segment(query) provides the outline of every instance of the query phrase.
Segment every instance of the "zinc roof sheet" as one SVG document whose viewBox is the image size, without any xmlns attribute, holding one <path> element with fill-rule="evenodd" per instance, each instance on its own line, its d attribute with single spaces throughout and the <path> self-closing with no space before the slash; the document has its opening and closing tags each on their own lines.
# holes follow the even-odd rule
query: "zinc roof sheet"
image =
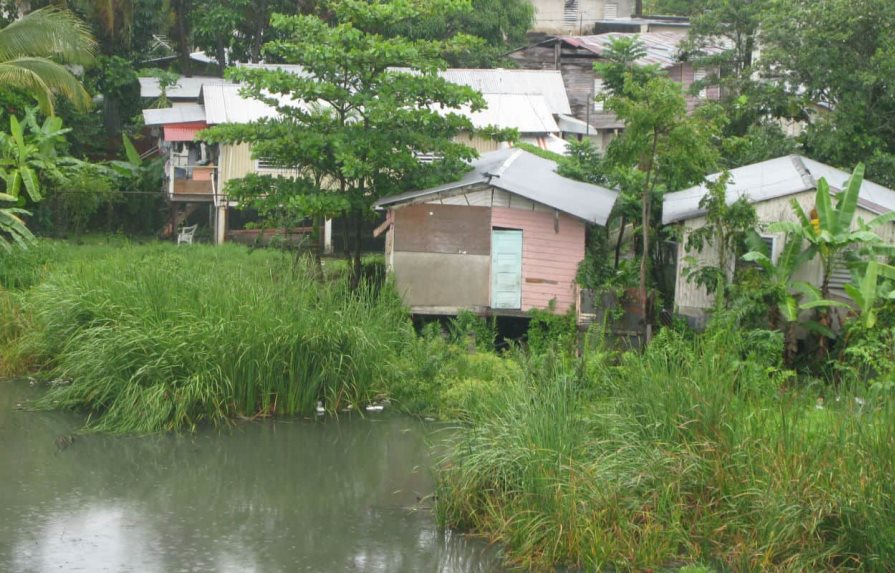
<svg viewBox="0 0 895 573">
<path fill-rule="evenodd" d="M 576 181 L 561 176 L 556 173 L 556 163 L 519 149 L 510 148 L 484 154 L 471 164 L 472 169 L 458 181 L 424 190 L 411 192 L 381 199 L 374 205 L 379 208 L 422 200 L 429 196 L 441 193 L 461 193 L 465 187 L 483 183 L 556 209 L 588 222 L 605 225 L 613 208 L 618 195 L 616 191 L 599 186 Z"/>
<path fill-rule="evenodd" d="M 731 203 L 744 196 L 751 204 L 816 189 L 818 179 L 825 178 L 834 193 L 840 191 L 851 174 L 847 172 L 802 156 L 790 155 L 730 170 L 731 180 L 728 186 L 727 199 Z M 705 212 L 698 204 L 708 191 L 705 183 L 679 192 L 666 194 L 663 201 L 663 225 L 702 216 Z M 865 179 L 860 190 L 859 201 L 862 207 L 879 214 L 895 210 L 895 191 L 889 189 Z M 721 174 L 717 172 L 707 177 L 707 181 L 715 181 Z"/>
<path fill-rule="evenodd" d="M 143 110 L 144 123 L 149 126 L 157 125 L 176 124 L 196 122 L 204 122 L 206 117 L 203 105 L 192 104 L 184 104 L 168 108 L 154 109 L 149 109 Z"/>
<path fill-rule="evenodd" d="M 233 83 L 223 78 L 200 76 L 195 76 L 191 77 L 180 77 L 176 85 L 172 86 L 167 89 L 167 97 L 173 99 L 187 99 L 198 100 L 203 85 L 234 85 Z M 140 96 L 143 98 L 157 98 L 161 96 L 161 91 L 158 78 L 150 77 L 138 77 L 140 85 Z"/>
<path fill-rule="evenodd" d="M 538 95 L 504 94 L 483 94 L 488 108 L 479 111 L 473 112 L 466 108 L 456 111 L 467 116 L 472 122 L 474 127 L 478 129 L 491 125 L 501 128 L 515 128 L 521 133 L 556 133 L 560 131 L 558 126 L 544 98 Z"/>
</svg>

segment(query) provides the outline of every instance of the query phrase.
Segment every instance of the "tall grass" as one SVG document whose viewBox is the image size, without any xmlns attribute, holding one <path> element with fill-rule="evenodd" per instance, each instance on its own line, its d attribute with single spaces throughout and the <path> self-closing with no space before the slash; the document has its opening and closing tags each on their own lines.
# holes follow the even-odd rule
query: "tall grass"
<svg viewBox="0 0 895 573">
<path fill-rule="evenodd" d="M 590 571 L 605 568 L 636 570 L 702 562 L 734 570 L 888 570 L 895 559 L 895 411 L 890 399 L 867 397 L 863 407 L 847 394 L 816 410 L 814 398 L 785 388 L 787 374 L 766 358 L 778 342 L 768 333 L 739 334 L 720 329 L 692 339 L 666 331 L 643 355 L 631 353 L 609 363 L 601 351 L 599 364 L 553 362 L 553 370 L 543 368 L 543 359 L 526 365 L 526 383 L 494 399 L 504 404 L 457 434 L 438 472 L 438 516 L 447 525 L 475 530 L 508 545 L 508 552 L 523 566 L 548 568 L 557 563 L 579 565 Z"/>
<path fill-rule="evenodd" d="M 221 424 L 234 417 L 313 412 L 319 399 L 331 410 L 371 400 L 382 387 L 391 355 L 412 336 L 412 330 L 397 297 L 388 289 L 375 295 L 369 287 L 351 293 L 345 280 L 316 281 L 309 267 L 273 252 L 250 252 L 240 247 L 195 247 L 184 250 L 158 244 L 150 247 L 118 247 L 91 258 L 78 258 L 65 264 L 28 293 L 26 306 L 33 315 L 34 329 L 18 343 L 56 377 L 72 383 L 54 387 L 38 405 L 86 410 L 90 429 L 117 432 L 148 432 L 193 427 L 201 423 Z"/>
</svg>

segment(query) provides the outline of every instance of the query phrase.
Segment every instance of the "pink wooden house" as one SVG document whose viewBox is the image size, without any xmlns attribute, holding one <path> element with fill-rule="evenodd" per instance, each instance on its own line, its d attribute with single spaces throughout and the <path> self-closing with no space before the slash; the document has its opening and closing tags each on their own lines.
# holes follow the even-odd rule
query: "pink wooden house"
<svg viewBox="0 0 895 573">
<path fill-rule="evenodd" d="M 602 187 L 571 180 L 557 175 L 555 163 L 522 150 L 505 149 L 482 155 L 459 181 L 424 190 L 405 193 L 380 200 L 375 207 L 387 210 L 387 219 L 376 233 L 386 232 L 386 260 L 405 302 L 415 314 L 452 315 L 465 308 L 481 314 L 523 316 L 533 309 L 548 309 L 552 303 L 556 313 L 563 313 L 578 305 L 578 290 L 575 279 L 579 263 L 585 258 L 585 224 L 606 225 L 618 193 Z"/>
</svg>

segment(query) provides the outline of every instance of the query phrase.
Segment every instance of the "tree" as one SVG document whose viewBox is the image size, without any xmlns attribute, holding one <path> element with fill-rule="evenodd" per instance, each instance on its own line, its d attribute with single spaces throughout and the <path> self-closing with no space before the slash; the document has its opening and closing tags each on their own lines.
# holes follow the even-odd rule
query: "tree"
<svg viewBox="0 0 895 573">
<path fill-rule="evenodd" d="M 16 198 L 10 195 L 4 193 L 0 193 L 0 248 L 8 252 L 12 251 L 12 246 L 16 245 L 22 248 L 26 248 L 29 243 L 33 241 L 33 236 L 26 226 L 20 215 L 28 215 L 29 213 L 22 209 L 10 206 L 2 206 L 5 204 L 16 203 Z"/>
<path fill-rule="evenodd" d="M 649 314 L 650 305 L 649 286 L 650 261 L 652 257 L 661 257 L 661 247 L 655 244 L 652 229 L 660 226 L 654 220 L 653 202 L 660 201 L 664 191 L 681 189 L 701 181 L 705 173 L 712 172 L 717 162 L 717 150 L 710 140 L 717 132 L 717 125 L 701 116 L 688 116 L 686 103 L 679 85 L 668 77 L 632 66 L 633 70 L 623 71 L 621 87 L 609 84 L 609 93 L 604 98 L 606 108 L 615 113 L 626 124 L 623 133 L 612 141 L 607 151 L 606 162 L 611 179 L 618 184 L 624 194 L 632 194 L 640 204 L 641 251 L 639 297 L 644 320 L 644 336 L 648 340 L 651 332 Z M 628 65 L 615 61 L 598 67 L 603 77 L 611 77 L 612 66 Z M 620 52 L 630 49 L 625 43 L 614 43 L 612 47 Z"/>
<path fill-rule="evenodd" d="M 7 88 L 26 90 L 36 98 L 43 112 L 53 114 L 53 100 L 57 95 L 65 97 L 84 107 L 90 105 L 90 98 L 81 84 L 62 63 L 80 64 L 92 62 L 95 44 L 86 26 L 69 12 L 51 8 L 46 8 L 30 13 L 0 30 L 0 84 Z"/>
<path fill-rule="evenodd" d="M 727 188 L 731 177 L 729 172 L 724 171 L 719 178 L 706 184 L 708 192 L 700 201 L 699 207 L 705 211 L 705 224 L 691 232 L 687 238 L 686 249 L 688 253 L 701 252 L 710 245 L 717 255 L 717 265 L 694 266 L 689 269 L 688 279 L 705 288 L 709 292 L 716 292 L 723 297 L 727 286 L 733 276 L 736 258 L 741 253 L 745 252 L 746 238 L 757 224 L 757 217 L 754 208 L 744 196 L 730 202 L 727 193 Z"/>
<path fill-rule="evenodd" d="M 201 136 L 215 142 L 250 142 L 254 155 L 278 165 L 299 170 L 300 175 L 289 178 L 254 179 L 263 183 L 246 192 L 247 182 L 231 188 L 243 197 L 277 197 L 277 203 L 302 215 L 316 217 L 350 214 L 357 220 L 353 257 L 355 286 L 360 277 L 361 219 L 370 215 L 373 201 L 410 187 L 423 187 L 460 174 L 476 151 L 454 140 L 456 135 L 473 130 L 470 120 L 454 111 L 466 105 L 477 111 L 485 104 L 483 98 L 468 87 L 451 84 L 435 73 L 445 65 L 440 56 L 445 44 L 426 41 L 413 41 L 400 37 L 386 38 L 369 30 L 380 30 L 434 9 L 449 10 L 453 2 L 433 3 L 419 0 L 385 1 L 346 0 L 332 4 L 333 24 L 314 16 L 275 16 L 271 24 L 281 39 L 267 44 L 263 51 L 266 56 L 302 66 L 302 75 L 280 70 L 236 68 L 230 76 L 241 81 L 246 94 L 274 106 L 280 116 L 246 125 L 223 125 L 208 130 Z M 419 153 L 438 157 L 429 164 L 419 162 Z M 411 68 L 399 72 L 396 67 Z"/>
<path fill-rule="evenodd" d="M 881 184 L 895 186 L 895 115 L 895 43 L 892 36 L 892 23 L 895 19 L 895 3 L 888 0 L 831 0 L 823 2 L 806 2 L 799 0 L 779 0 L 768 13 L 763 26 L 761 68 L 763 76 L 800 103 L 807 126 L 800 138 L 807 153 L 815 159 L 842 166 L 865 162 L 868 175 Z"/>
</svg>

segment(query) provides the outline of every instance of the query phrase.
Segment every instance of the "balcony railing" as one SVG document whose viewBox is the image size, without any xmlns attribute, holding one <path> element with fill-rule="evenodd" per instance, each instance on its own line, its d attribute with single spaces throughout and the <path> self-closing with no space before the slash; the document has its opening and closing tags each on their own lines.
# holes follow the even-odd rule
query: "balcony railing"
<svg viewBox="0 0 895 573">
<path fill-rule="evenodd" d="M 215 175 L 216 165 L 189 165 L 191 166 L 173 167 L 173 175 L 172 192 L 174 196 L 195 195 L 207 195 L 210 201 L 214 194 L 213 180 Z"/>
</svg>

